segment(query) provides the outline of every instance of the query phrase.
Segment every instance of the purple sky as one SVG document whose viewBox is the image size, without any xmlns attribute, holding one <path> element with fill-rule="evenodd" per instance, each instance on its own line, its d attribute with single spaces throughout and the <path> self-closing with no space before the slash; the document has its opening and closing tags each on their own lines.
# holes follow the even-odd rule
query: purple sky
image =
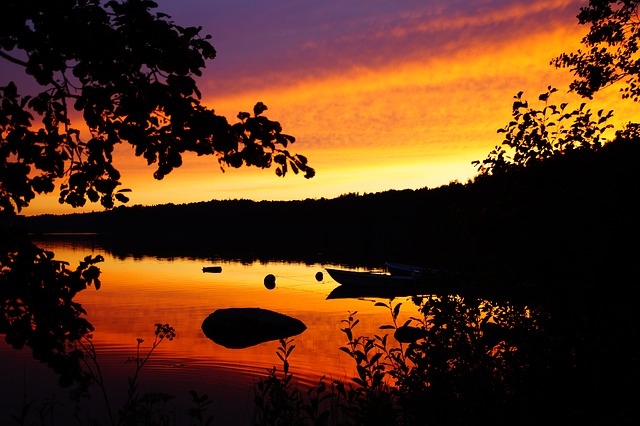
<svg viewBox="0 0 640 426">
<path fill-rule="evenodd" d="M 333 74 L 338 70 L 349 70 L 355 67 L 376 68 L 404 61 L 449 55 L 469 46 L 475 46 L 480 50 L 490 50 L 494 44 L 501 44 L 507 38 L 525 38 L 532 33 L 554 28 L 558 22 L 578 24 L 575 16 L 582 1 L 485 1 L 481 0 L 461 1 L 296 1 L 290 0 L 268 1 L 247 1 L 161 0 L 159 9 L 168 12 L 177 24 L 203 26 L 203 33 L 212 35 L 218 56 L 209 67 L 208 76 L 216 78 L 216 90 L 225 93 L 246 86 L 248 80 L 257 86 L 262 81 L 286 81 L 293 74 L 304 76 L 324 76 Z"/>
</svg>

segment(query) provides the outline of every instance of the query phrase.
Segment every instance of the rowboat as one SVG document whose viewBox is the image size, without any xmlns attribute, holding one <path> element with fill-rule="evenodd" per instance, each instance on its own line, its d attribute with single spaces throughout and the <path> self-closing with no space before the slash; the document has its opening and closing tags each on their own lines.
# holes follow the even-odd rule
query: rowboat
<svg viewBox="0 0 640 426">
<path fill-rule="evenodd" d="M 325 269 L 331 278 L 340 284 L 347 286 L 363 286 L 368 287 L 372 286 L 393 287 L 402 287 L 414 284 L 416 279 L 412 276 L 400 275 L 393 275 L 386 273 L 360 272 L 356 271 L 328 268 Z"/>
<path fill-rule="evenodd" d="M 423 267 L 407 264 L 386 261 L 385 264 L 387 270 L 391 275 L 398 276 L 410 276 L 417 279 L 420 278 L 427 278 L 431 281 L 444 278 L 450 274 L 447 271 L 428 267 Z"/>
<path fill-rule="evenodd" d="M 412 276 L 421 275 L 426 272 L 425 268 L 417 266 L 393 262 L 385 262 L 385 266 L 391 275 L 404 276 Z"/>
</svg>

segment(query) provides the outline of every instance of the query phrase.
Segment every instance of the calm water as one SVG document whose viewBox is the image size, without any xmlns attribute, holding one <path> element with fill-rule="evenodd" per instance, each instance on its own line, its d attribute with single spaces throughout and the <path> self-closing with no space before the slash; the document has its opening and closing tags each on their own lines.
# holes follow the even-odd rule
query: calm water
<svg viewBox="0 0 640 426">
<path fill-rule="evenodd" d="M 315 274 L 335 265 L 276 262 L 245 263 L 213 259 L 136 257 L 116 256 L 92 244 L 48 241 L 40 244 L 56 253 L 56 258 L 69 261 L 74 268 L 85 255 L 103 254 L 105 262 L 100 265 L 102 289 L 88 288 L 77 299 L 87 311 L 90 322 L 95 326 L 94 341 L 114 406 L 118 407 L 126 396 L 127 378 L 134 370 L 134 365 L 125 361 L 135 355 L 136 339 L 143 338 L 142 350 L 150 348 L 156 323 L 168 323 L 176 329 L 177 337 L 173 342 L 165 341 L 159 346 L 140 376 L 140 390 L 165 392 L 175 396 L 169 409 L 175 410 L 179 424 L 187 421 L 184 411 L 190 403 L 189 389 L 208 394 L 213 403 L 207 414 L 214 414 L 216 424 L 245 424 L 249 422 L 251 410 L 251 387 L 255 380 L 265 376 L 267 368 L 282 366 L 275 353 L 279 343 L 274 341 L 243 349 L 227 349 L 206 338 L 201 329 L 202 321 L 216 309 L 235 307 L 259 307 L 283 313 L 299 319 L 306 324 L 308 330 L 294 338 L 295 347 L 291 359 L 291 369 L 298 384 L 305 386 L 316 384 L 321 375 L 337 379 L 352 377 L 354 370 L 352 361 L 338 349 L 347 342 L 340 328 L 349 311 L 356 311 L 361 322 L 357 328 L 364 335 L 382 334 L 378 327 L 390 321 L 390 314 L 384 307 L 376 306 L 374 299 L 327 299 L 328 294 L 338 285 L 325 272 L 322 282 L 316 281 Z M 34 407 L 42 407 L 45 400 L 53 396 L 63 405 L 56 405 L 55 413 L 59 414 L 73 405 L 65 400 L 68 392 L 57 388 L 55 375 L 32 359 L 29 351 L 17 351 L 0 343 L 1 407 L 0 424 L 10 424 L 9 414 L 19 414 L 24 401 L 34 401 Z M 105 419 L 97 389 L 91 402 L 84 403 L 80 418 Z M 404 302 L 402 317 L 416 315 L 415 308 L 409 301 L 396 299 L 393 303 Z M 266 274 L 276 275 L 276 288 L 270 291 L 263 285 Z M 222 266 L 222 273 L 202 273 L 202 266 Z"/>
</svg>

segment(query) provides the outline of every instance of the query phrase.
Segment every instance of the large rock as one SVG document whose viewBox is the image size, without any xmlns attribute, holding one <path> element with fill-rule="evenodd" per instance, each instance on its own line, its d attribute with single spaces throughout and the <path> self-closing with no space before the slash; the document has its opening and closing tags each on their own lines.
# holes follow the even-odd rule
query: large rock
<svg viewBox="0 0 640 426">
<path fill-rule="evenodd" d="M 249 347 L 268 341 L 291 337 L 299 334 L 306 330 L 306 326 L 301 320 L 276 312 L 260 308 L 228 308 L 217 310 L 208 316 L 202 323 L 202 330 L 207 337 L 216 343 L 227 348 L 238 349 Z"/>
</svg>

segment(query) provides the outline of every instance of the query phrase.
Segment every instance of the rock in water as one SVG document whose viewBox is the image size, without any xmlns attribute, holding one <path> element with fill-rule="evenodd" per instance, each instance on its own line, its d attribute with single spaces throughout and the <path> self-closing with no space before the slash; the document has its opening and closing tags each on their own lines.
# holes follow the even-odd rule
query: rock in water
<svg viewBox="0 0 640 426">
<path fill-rule="evenodd" d="M 249 347 L 265 342 L 295 336 L 306 330 L 306 325 L 298 319 L 276 312 L 260 308 L 229 308 L 227 309 L 218 309 L 207 317 L 202 324 L 202 330 L 207 337 L 216 343 L 227 348 L 238 349 Z"/>
</svg>

